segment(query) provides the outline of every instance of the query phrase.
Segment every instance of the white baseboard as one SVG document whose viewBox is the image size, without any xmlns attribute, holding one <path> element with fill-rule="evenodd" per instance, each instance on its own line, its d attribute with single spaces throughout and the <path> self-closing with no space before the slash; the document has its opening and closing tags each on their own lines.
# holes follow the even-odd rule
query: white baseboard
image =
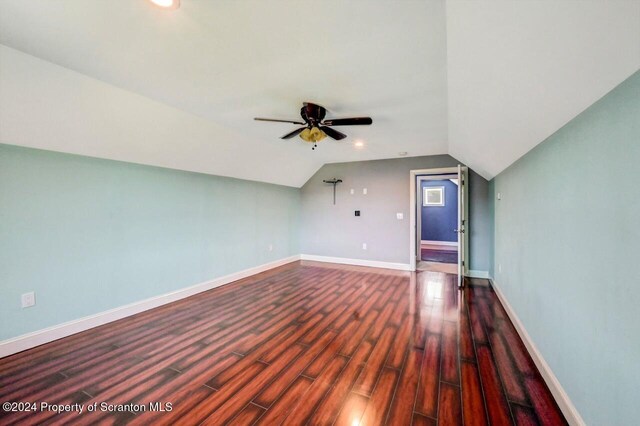
<svg viewBox="0 0 640 426">
<path fill-rule="evenodd" d="M 575 407 L 553 372 L 537 348 L 516 314 L 501 291 L 492 279 L 492 286 L 499 299 L 513 324 L 524 343 L 533 360 L 563 413 L 570 425 L 581 426 L 585 426 L 586 424 Z"/>
<path fill-rule="evenodd" d="M 365 266 L 377 268 L 393 269 L 397 270 L 410 271 L 412 267 L 408 264 L 369 260 L 344 258 L 314 255 L 302 254 L 300 256 L 301 260 L 306 260 L 322 262 L 342 264 L 361 266 Z"/>
<path fill-rule="evenodd" d="M 458 242 L 440 241 L 425 240 L 421 240 L 421 244 L 441 245 L 448 246 L 458 246 Z"/>
<path fill-rule="evenodd" d="M 95 314 L 53 326 L 34 332 L 8 339 L 0 342 L 0 358 L 19 352 L 74 334 L 117 320 L 151 309 L 239 280 L 301 259 L 299 255 L 285 258 L 247 269 L 192 286 Z"/>
<path fill-rule="evenodd" d="M 468 270 L 466 276 L 473 278 L 479 278 L 488 279 L 490 278 L 489 273 L 488 271 L 474 270 Z"/>
</svg>

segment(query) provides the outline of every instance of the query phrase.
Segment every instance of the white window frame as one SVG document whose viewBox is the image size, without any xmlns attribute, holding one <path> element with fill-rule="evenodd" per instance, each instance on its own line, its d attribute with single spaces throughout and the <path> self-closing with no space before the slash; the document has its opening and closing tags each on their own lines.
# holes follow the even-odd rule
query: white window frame
<svg viewBox="0 0 640 426">
<path fill-rule="evenodd" d="M 441 207 L 445 206 L 445 186 L 428 186 L 423 188 L 423 206 L 428 207 Z M 439 191 L 441 197 L 439 203 L 428 203 L 428 191 Z"/>
</svg>

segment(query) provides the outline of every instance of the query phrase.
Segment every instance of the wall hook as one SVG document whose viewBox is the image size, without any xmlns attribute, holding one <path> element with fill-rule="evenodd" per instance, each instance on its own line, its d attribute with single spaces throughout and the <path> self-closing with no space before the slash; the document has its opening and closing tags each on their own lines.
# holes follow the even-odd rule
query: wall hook
<svg viewBox="0 0 640 426">
<path fill-rule="evenodd" d="M 336 202 L 336 186 L 338 183 L 342 183 L 342 180 L 333 178 L 334 179 L 328 180 L 323 180 L 324 183 L 331 184 L 333 185 L 333 203 L 335 206 Z"/>
</svg>

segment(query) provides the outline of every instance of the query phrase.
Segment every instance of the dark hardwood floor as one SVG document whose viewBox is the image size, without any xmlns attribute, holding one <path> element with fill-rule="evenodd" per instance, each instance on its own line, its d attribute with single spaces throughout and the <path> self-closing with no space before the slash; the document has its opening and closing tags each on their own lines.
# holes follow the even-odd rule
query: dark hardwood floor
<svg viewBox="0 0 640 426">
<path fill-rule="evenodd" d="M 0 424 L 112 424 L 223 424 L 404 425 L 465 424 L 472 425 L 535 424 L 558 425 L 567 423 L 491 288 L 475 286 L 459 291 L 455 285 L 455 276 L 432 272 L 412 273 L 304 262 L 296 262 L 171 304 L 5 358 L 0 360 L 0 401 L 80 405 L 85 411 L 60 413 L 44 410 L 13 412 L 0 411 Z M 171 403 L 170 411 L 151 411 L 150 403 Z M 102 411 L 102 403 L 111 404 L 110 411 Z M 97 402 L 97 410 L 88 411 Z"/>
<path fill-rule="evenodd" d="M 421 251 L 421 260 L 425 261 L 445 263 L 456 264 L 458 263 L 458 250 L 440 250 L 436 249 L 422 248 Z"/>
</svg>

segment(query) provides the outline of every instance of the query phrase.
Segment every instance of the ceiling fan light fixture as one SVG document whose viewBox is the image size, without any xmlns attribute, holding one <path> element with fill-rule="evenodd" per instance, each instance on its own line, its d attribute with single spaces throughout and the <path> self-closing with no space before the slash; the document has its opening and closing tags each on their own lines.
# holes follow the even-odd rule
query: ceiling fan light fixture
<svg viewBox="0 0 640 426">
<path fill-rule="evenodd" d="M 327 134 L 317 127 L 313 127 L 311 128 L 307 128 L 301 132 L 299 136 L 305 141 L 314 143 L 326 138 Z"/>
<path fill-rule="evenodd" d="M 265 118 L 257 117 L 253 120 L 262 121 L 288 123 L 305 126 L 296 129 L 282 136 L 281 139 L 287 140 L 298 136 L 305 141 L 314 144 L 314 149 L 316 143 L 327 137 L 337 141 L 347 138 L 347 135 L 333 128 L 332 126 L 343 126 L 366 125 L 372 124 L 372 119 L 369 117 L 360 117 L 344 118 L 325 120 L 326 109 L 319 105 L 308 102 L 304 102 L 300 112 L 301 120 L 289 120 Z"/>
<path fill-rule="evenodd" d="M 153 4 L 163 9 L 165 9 L 174 10 L 179 8 L 180 6 L 180 0 L 148 0 Z"/>
</svg>

